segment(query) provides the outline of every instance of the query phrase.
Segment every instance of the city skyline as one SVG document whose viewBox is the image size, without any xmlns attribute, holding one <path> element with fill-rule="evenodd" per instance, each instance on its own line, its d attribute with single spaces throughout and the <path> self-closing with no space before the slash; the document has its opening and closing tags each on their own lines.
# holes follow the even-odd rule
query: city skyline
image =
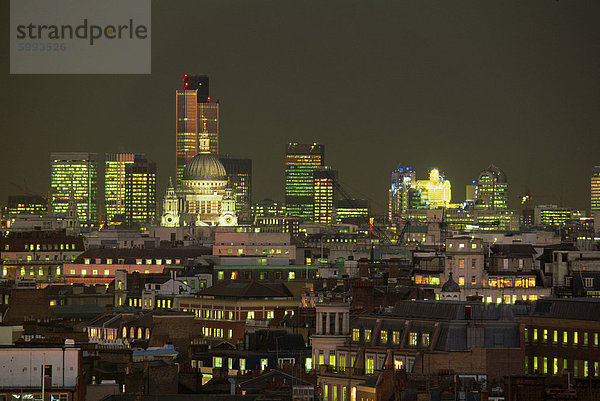
<svg viewBox="0 0 600 401">
<path fill-rule="evenodd" d="M 11 76 L 3 73 L 0 101 L 7 115 L 0 124 L 6 143 L 1 172 L 6 184 L 0 191 L 0 203 L 5 204 L 8 195 L 21 195 L 10 183 L 27 183 L 32 193 L 45 194 L 49 188 L 48 153 L 55 150 L 99 153 L 142 152 L 158 164 L 157 194 L 164 194 L 169 176 L 175 177 L 173 154 L 174 89 L 180 88 L 182 73 L 196 73 L 211 76 L 211 95 L 220 101 L 220 152 L 253 160 L 253 201 L 269 198 L 284 201 L 283 153 L 287 142 L 322 143 L 328 148 L 327 163 L 335 168 L 353 196 L 368 197 L 376 214 L 386 213 L 389 175 L 398 165 L 411 165 L 418 173 L 433 165 L 443 169 L 454 187 L 453 202 L 462 200 L 465 186 L 484 168 L 492 163 L 502 169 L 510 179 L 509 208 L 519 210 L 519 198 L 529 187 L 533 195 L 553 195 L 533 203 L 553 203 L 588 211 L 590 202 L 590 175 L 592 167 L 600 164 L 600 145 L 593 135 L 600 125 L 597 72 L 599 57 L 594 45 L 600 38 L 594 23 L 600 6 L 547 2 L 474 6 L 462 15 L 452 6 L 365 4 L 339 9 L 332 5 L 318 5 L 314 13 L 292 7 L 241 7 L 239 12 L 218 4 L 189 5 L 190 9 L 201 8 L 207 25 L 203 28 L 218 33 L 199 55 L 189 54 L 173 62 L 180 46 L 165 47 L 169 37 L 186 33 L 200 37 L 201 28 L 184 24 L 171 25 L 166 17 L 155 22 L 153 33 L 162 39 L 154 49 L 152 76 Z M 566 138 L 572 155 L 556 162 L 557 144 Z M 181 11 L 185 4 L 169 9 L 163 4 L 155 4 L 155 12 L 168 16 Z M 93 95 L 80 99 L 81 87 Z M 309 30 L 302 29 L 309 19 L 315 19 Z M 22 139 L 26 135 L 31 142 L 24 150 Z M 411 16 L 419 14 L 419 24 L 411 22 Z M 46 93 L 32 100 L 32 92 Z M 271 18 L 273 13 L 281 13 L 281 19 Z M 35 101 L 34 113 L 27 105 Z"/>
</svg>

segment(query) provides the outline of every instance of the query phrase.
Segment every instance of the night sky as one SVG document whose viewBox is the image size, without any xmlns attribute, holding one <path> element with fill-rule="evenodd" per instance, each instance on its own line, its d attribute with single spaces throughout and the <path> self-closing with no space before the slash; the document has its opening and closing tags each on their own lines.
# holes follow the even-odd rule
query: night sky
<svg viewBox="0 0 600 401">
<path fill-rule="evenodd" d="M 49 187 L 49 152 L 54 151 L 96 151 L 103 164 L 104 152 L 145 152 L 159 168 L 158 198 L 161 202 L 169 176 L 175 173 L 175 93 L 185 72 L 210 75 L 211 96 L 221 103 L 221 150 L 225 153 L 253 159 L 254 201 L 268 197 L 283 201 L 283 169 L 285 145 L 288 141 L 325 143 L 326 163 L 337 169 L 343 184 L 357 197 L 368 196 L 376 212 L 383 213 L 387 207 L 387 192 L 391 171 L 398 165 L 412 165 L 423 179 L 429 166 L 439 166 L 453 183 L 453 202 L 464 201 L 466 184 L 492 162 L 505 171 L 509 179 L 512 208 L 520 206 L 517 198 L 529 186 L 541 203 L 557 203 L 589 211 L 589 176 L 592 165 L 600 165 L 600 2 L 575 0 L 513 1 L 253 1 L 167 1 L 152 2 L 152 75 L 9 75 L 8 40 L 9 1 L 1 4 L 2 41 L 0 106 L 2 143 L 0 201 L 3 205 L 8 195 L 21 193 L 10 183 L 27 184 L 33 193 L 45 194 Z"/>
</svg>

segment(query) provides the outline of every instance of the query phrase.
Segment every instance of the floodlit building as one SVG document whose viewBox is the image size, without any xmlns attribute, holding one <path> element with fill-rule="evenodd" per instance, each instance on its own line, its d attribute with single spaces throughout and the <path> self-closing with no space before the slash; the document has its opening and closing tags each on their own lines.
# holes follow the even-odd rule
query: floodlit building
<svg viewBox="0 0 600 401">
<path fill-rule="evenodd" d="M 420 192 L 420 203 L 425 205 L 429 208 L 434 209 L 440 207 L 449 207 L 451 200 L 451 185 L 450 181 L 446 179 L 443 172 L 436 168 L 431 168 L 429 171 L 429 180 L 416 180 L 415 188 Z"/>
<path fill-rule="evenodd" d="M 314 170 L 324 166 L 324 146 L 318 143 L 308 144 L 288 143 L 286 148 L 285 161 L 285 197 L 286 211 L 288 215 L 295 216 L 310 220 L 314 218 Z"/>
<path fill-rule="evenodd" d="M 477 179 L 476 185 L 475 204 L 475 208 L 494 209 L 508 209 L 508 181 L 505 173 L 493 164 L 492 164 L 482 171 L 481 171 Z"/>
<path fill-rule="evenodd" d="M 215 155 L 208 153 L 207 148 L 208 142 L 206 136 L 203 141 L 203 151 L 192 158 L 186 165 L 183 171 L 180 188 L 177 192 L 170 183 L 163 201 L 163 213 L 161 219 L 161 225 L 168 227 L 189 226 L 237 226 L 237 215 L 235 209 L 235 198 L 232 186 L 228 184 L 227 174 L 223 165 Z"/>
<path fill-rule="evenodd" d="M 219 102 L 211 102 L 209 91 L 209 77 L 184 74 L 183 83 L 183 89 L 176 91 L 176 187 L 180 188 L 184 168 L 189 161 L 200 152 L 202 135 L 208 139 L 207 151 L 213 154 L 219 154 Z"/>
<path fill-rule="evenodd" d="M 53 152 L 51 155 L 51 185 L 52 197 L 51 204 L 53 213 L 64 213 L 68 210 L 71 188 L 73 188 L 74 196 L 79 220 L 97 222 L 97 153 Z"/>
</svg>

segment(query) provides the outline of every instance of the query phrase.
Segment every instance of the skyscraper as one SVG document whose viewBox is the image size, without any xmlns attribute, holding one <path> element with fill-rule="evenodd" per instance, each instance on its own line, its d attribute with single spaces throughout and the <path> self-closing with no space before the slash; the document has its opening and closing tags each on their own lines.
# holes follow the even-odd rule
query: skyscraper
<svg viewBox="0 0 600 401">
<path fill-rule="evenodd" d="M 156 164 L 145 159 L 138 155 L 134 162 L 125 166 L 125 211 L 126 221 L 128 224 L 137 223 L 153 223 L 156 217 Z"/>
<path fill-rule="evenodd" d="M 352 198 L 353 199 L 340 199 L 337 201 L 336 214 L 336 222 L 341 223 L 352 222 L 356 225 L 356 222 L 368 222 L 369 216 L 369 200 Z"/>
<path fill-rule="evenodd" d="M 126 166 L 134 163 L 136 155 L 132 153 L 107 153 L 105 156 L 105 178 L 104 182 L 105 190 L 105 209 L 107 221 L 115 221 L 115 217 L 123 219 L 125 215 L 125 174 Z M 144 159 L 144 155 L 138 155 Z"/>
<path fill-rule="evenodd" d="M 205 76 L 191 75 L 185 74 L 183 81 L 183 90 L 176 90 L 176 168 L 177 174 L 176 185 L 179 189 L 184 167 L 187 162 L 200 152 L 200 138 L 202 134 L 209 139 L 209 152 L 215 154 L 219 153 L 219 102 L 212 102 L 209 93 L 209 78 Z"/>
<path fill-rule="evenodd" d="M 594 166 L 592 170 L 591 177 L 591 209 L 592 215 L 596 215 L 600 220 L 600 166 Z"/>
<path fill-rule="evenodd" d="M 77 205 L 78 216 L 80 221 L 86 221 L 97 222 L 97 153 L 61 152 L 53 152 L 51 155 L 51 188 L 52 195 L 51 203 L 53 213 L 66 213 L 69 203 L 71 186 L 73 188 L 74 198 Z"/>
<path fill-rule="evenodd" d="M 336 194 L 335 187 L 337 179 L 337 172 L 329 167 L 321 167 L 315 169 L 313 173 L 314 192 L 313 209 L 313 221 L 317 223 L 330 224 L 335 223 L 335 210 L 334 208 L 336 204 L 335 196 Z"/>
<path fill-rule="evenodd" d="M 308 144 L 288 143 L 285 156 L 285 197 L 286 211 L 288 215 L 300 217 L 306 219 L 313 219 L 314 215 L 314 169 L 324 166 L 324 146 L 316 143 Z"/>
<path fill-rule="evenodd" d="M 248 222 L 251 218 L 252 192 L 252 160 L 230 156 L 219 156 L 219 159 L 225 168 L 228 177 L 228 181 L 232 184 L 234 192 L 236 212 L 239 220 Z"/>
<path fill-rule="evenodd" d="M 498 209 L 508 209 L 508 182 L 505 173 L 493 164 L 492 164 L 484 170 L 480 172 L 476 185 L 476 192 L 475 207 L 477 208 L 497 210 Z"/>
<path fill-rule="evenodd" d="M 391 184 L 389 192 L 389 219 L 391 220 L 395 217 L 399 216 L 415 206 L 416 190 L 413 186 L 416 184 L 416 172 L 409 166 L 399 166 L 391 173 Z"/>
</svg>

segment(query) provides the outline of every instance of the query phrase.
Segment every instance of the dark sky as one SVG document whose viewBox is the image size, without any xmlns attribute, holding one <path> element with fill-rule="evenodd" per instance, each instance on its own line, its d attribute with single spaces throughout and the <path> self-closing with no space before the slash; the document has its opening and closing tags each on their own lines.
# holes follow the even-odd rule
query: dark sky
<svg viewBox="0 0 600 401">
<path fill-rule="evenodd" d="M 44 193 L 49 189 L 49 151 L 79 151 L 106 152 L 144 152 L 159 165 L 159 200 L 175 168 L 174 97 L 184 72 L 210 75 L 211 96 L 221 102 L 221 151 L 254 159 L 254 201 L 266 197 L 283 200 L 283 154 L 287 141 L 325 143 L 327 164 L 339 170 L 341 181 L 370 198 L 375 209 L 382 214 L 386 208 L 390 172 L 399 164 L 411 164 L 424 179 L 427 166 L 439 166 L 453 183 L 453 201 L 464 201 L 464 186 L 491 162 L 508 174 L 513 208 L 529 183 L 533 194 L 552 196 L 541 200 L 589 210 L 589 175 L 592 164 L 600 164 L 600 2 L 575 0 L 513 1 L 302 1 L 158 1 L 152 2 L 152 75 L 9 75 L 8 42 L 8 1 L 3 1 L 0 11 L 3 39 L 0 101 L 2 142 L 0 202 L 4 204 L 7 195 L 20 193 L 10 182 L 27 183 L 33 192 Z"/>
</svg>

